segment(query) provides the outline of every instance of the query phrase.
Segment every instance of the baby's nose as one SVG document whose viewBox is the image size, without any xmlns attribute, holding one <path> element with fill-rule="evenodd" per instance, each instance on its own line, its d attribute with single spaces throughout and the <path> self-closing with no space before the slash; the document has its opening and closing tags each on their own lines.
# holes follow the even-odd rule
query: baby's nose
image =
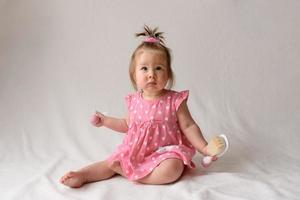
<svg viewBox="0 0 300 200">
<path fill-rule="evenodd" d="M 153 78 L 154 76 L 154 71 L 153 70 L 149 70 L 148 75 L 149 78 Z"/>
</svg>

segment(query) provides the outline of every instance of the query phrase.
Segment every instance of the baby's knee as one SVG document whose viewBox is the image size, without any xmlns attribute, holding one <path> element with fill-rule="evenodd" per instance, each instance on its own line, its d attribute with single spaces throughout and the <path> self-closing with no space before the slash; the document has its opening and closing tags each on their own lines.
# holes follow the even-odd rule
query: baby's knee
<svg viewBox="0 0 300 200">
<path fill-rule="evenodd" d="M 184 166 L 181 160 L 175 159 L 171 160 L 170 160 L 163 169 L 161 175 L 164 178 L 162 179 L 168 180 L 169 183 L 176 181 L 181 176 L 184 169 Z"/>
</svg>

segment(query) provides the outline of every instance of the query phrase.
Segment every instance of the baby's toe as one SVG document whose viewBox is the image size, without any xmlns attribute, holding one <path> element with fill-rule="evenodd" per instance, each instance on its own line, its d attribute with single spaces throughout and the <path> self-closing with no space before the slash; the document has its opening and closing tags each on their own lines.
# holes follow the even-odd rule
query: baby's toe
<svg viewBox="0 0 300 200">
<path fill-rule="evenodd" d="M 67 173 L 63 176 L 61 177 L 60 182 L 63 183 L 68 179 L 73 178 L 71 177 L 75 174 L 73 172 L 69 172 Z"/>
</svg>

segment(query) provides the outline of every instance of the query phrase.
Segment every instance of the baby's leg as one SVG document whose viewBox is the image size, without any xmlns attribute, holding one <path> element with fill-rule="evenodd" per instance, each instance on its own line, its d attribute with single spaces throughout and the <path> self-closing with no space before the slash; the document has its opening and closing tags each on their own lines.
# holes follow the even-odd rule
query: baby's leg
<svg viewBox="0 0 300 200">
<path fill-rule="evenodd" d="M 101 161 L 96 163 L 95 163 L 85 167 L 77 171 L 73 171 L 69 172 L 63 176 L 60 180 L 61 183 L 70 187 L 75 188 L 81 187 L 82 185 L 86 183 L 98 181 L 110 178 L 111 177 L 116 173 L 108 167 L 108 165 L 107 161 Z"/>
<path fill-rule="evenodd" d="M 114 162 L 113 164 L 109 166 L 109 168 L 118 174 L 124 177 L 127 177 L 125 176 L 124 176 L 123 171 L 120 165 L 120 162 Z"/>
<path fill-rule="evenodd" d="M 182 174 L 184 169 L 184 165 L 182 161 L 182 160 L 177 159 L 173 158 L 172 159 L 168 159 L 164 161 L 158 166 L 154 169 L 152 173 L 145 177 L 139 180 L 138 181 L 138 182 L 146 184 L 165 184 L 174 182 L 180 178 Z"/>
</svg>

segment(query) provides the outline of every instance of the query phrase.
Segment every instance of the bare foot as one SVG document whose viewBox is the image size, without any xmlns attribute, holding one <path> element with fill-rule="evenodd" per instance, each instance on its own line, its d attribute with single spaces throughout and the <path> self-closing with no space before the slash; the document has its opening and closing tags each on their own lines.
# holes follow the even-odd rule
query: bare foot
<svg viewBox="0 0 300 200">
<path fill-rule="evenodd" d="M 78 188 L 82 186 L 82 185 L 86 183 L 85 177 L 84 174 L 78 171 L 77 172 L 72 171 L 67 173 L 62 177 L 61 176 L 60 182 L 65 185 L 73 188 Z"/>
</svg>

